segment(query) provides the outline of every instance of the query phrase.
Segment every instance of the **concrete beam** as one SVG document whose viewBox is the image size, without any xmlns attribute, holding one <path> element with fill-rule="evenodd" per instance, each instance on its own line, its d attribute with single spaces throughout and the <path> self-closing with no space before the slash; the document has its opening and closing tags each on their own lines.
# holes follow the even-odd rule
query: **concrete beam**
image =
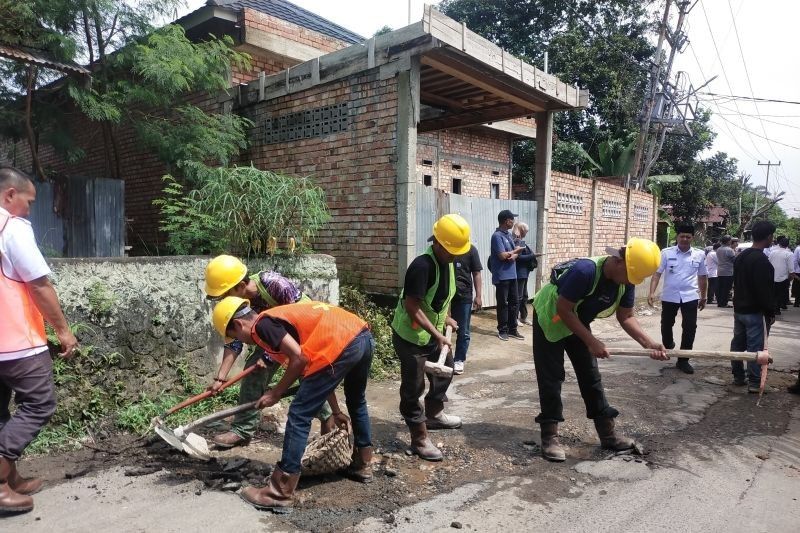
<svg viewBox="0 0 800 533">
<path fill-rule="evenodd" d="M 291 41 L 287 39 L 265 31 L 247 26 L 243 26 L 243 49 L 251 51 L 261 51 L 294 62 L 299 63 L 314 59 L 324 54 L 324 52 L 308 45 Z"/>
<path fill-rule="evenodd" d="M 494 130 L 512 134 L 512 135 L 523 138 L 536 139 L 536 128 L 534 127 L 522 125 L 511 120 L 504 120 L 506 121 L 501 121 L 485 124 L 484 127 Z"/>
<path fill-rule="evenodd" d="M 402 288 L 406 270 L 416 255 L 416 197 L 415 193 L 417 149 L 417 125 L 419 121 L 420 99 L 420 62 L 415 56 L 411 61 L 411 69 L 398 72 L 397 161 L 397 232 L 398 258 L 397 287 Z"/>
<path fill-rule="evenodd" d="M 536 254 L 543 254 L 540 268 L 536 269 L 537 274 L 535 286 L 537 290 L 546 282 L 550 273 L 547 267 L 547 252 L 548 216 L 551 192 L 551 172 L 552 152 L 553 112 L 540 112 L 535 114 L 536 126 L 536 156 L 534 186 L 534 199 L 537 203 L 536 248 Z"/>
</svg>

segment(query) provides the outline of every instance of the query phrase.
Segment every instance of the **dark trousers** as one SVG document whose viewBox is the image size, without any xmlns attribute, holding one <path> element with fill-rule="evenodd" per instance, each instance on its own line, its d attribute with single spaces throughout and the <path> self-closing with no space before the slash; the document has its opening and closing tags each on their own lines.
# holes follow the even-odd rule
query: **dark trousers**
<svg viewBox="0 0 800 533">
<path fill-rule="evenodd" d="M 517 279 L 519 319 L 522 321 L 527 320 L 528 316 L 527 301 L 529 300 L 528 291 L 528 277 Z"/>
<path fill-rule="evenodd" d="M 25 449 L 47 423 L 56 410 L 56 399 L 52 368 L 52 361 L 49 351 L 36 355 L 8 361 L 0 361 L 0 455 L 12 461 L 19 459 Z M 16 409 L 12 417 L 10 413 L 10 403 L 13 391 Z"/>
<path fill-rule="evenodd" d="M 680 350 L 692 350 L 697 328 L 698 300 L 693 300 L 688 302 L 676 303 L 662 301 L 661 322 L 661 330 L 662 342 L 667 349 L 673 349 L 675 345 L 673 334 L 673 329 L 678 311 L 680 310 L 682 319 L 681 324 L 682 330 Z"/>
<path fill-rule="evenodd" d="M 730 293 L 733 285 L 733 276 L 718 276 L 717 280 L 717 302 L 719 307 L 724 307 L 728 305 L 730 297 Z"/>
<path fill-rule="evenodd" d="M 557 342 L 548 341 L 534 314 L 533 319 L 533 352 L 540 403 L 540 414 L 535 418 L 536 423 L 564 422 L 561 395 L 561 388 L 565 378 L 564 361 L 564 351 L 568 355 L 576 375 L 580 392 L 585 404 L 587 417 L 591 419 L 600 418 L 614 418 L 620 413 L 607 403 L 596 358 L 591 355 L 586 345 L 575 335 L 571 335 Z"/>
<path fill-rule="evenodd" d="M 344 395 L 353 431 L 355 448 L 371 447 L 371 430 L 366 398 L 366 388 L 373 356 L 375 343 L 369 331 L 365 330 L 355 337 L 331 365 L 301 380 L 298 391 L 289 407 L 283 445 L 282 456 L 278 466 L 287 474 L 296 474 L 301 472 L 301 459 L 306 448 L 312 420 L 320 410 L 327 399 L 340 383 L 344 382 Z"/>
<path fill-rule="evenodd" d="M 511 280 L 504 280 L 497 283 L 496 288 L 496 298 L 497 328 L 499 333 L 517 332 L 518 293 L 518 288 L 517 279 Z"/>
<path fill-rule="evenodd" d="M 718 277 L 708 277 L 708 288 L 707 303 L 710 304 L 714 303 L 716 296 L 718 288 Z"/>
<path fill-rule="evenodd" d="M 419 399 L 425 390 L 425 382 L 426 374 L 424 369 L 426 361 L 437 362 L 440 354 L 437 343 L 433 342 L 422 346 L 415 345 L 401 338 L 397 333 L 393 332 L 392 340 L 394 349 L 400 361 L 401 378 L 400 391 L 400 412 L 408 425 L 426 422 L 426 409 L 420 404 Z M 427 414 L 435 415 L 442 410 L 447 399 L 446 392 L 452 380 L 452 375 L 448 377 L 434 376 L 427 374 L 429 385 L 428 393 L 425 397 L 425 406 L 435 411 Z M 445 365 L 453 368 L 453 356 L 451 350 L 446 356 Z"/>
<path fill-rule="evenodd" d="M 791 295 L 795 299 L 794 306 L 800 306 L 800 278 L 796 278 L 792 280 L 791 289 Z"/>
<path fill-rule="evenodd" d="M 785 280 L 778 282 L 774 282 L 775 300 L 775 306 L 776 310 L 786 307 L 789 302 L 789 288 L 791 281 L 790 277 Z"/>
</svg>

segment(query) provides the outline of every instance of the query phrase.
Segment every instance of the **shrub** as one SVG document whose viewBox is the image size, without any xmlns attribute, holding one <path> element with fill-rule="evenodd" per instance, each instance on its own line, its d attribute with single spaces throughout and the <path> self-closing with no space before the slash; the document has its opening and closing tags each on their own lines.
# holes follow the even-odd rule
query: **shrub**
<svg viewBox="0 0 800 533">
<path fill-rule="evenodd" d="M 380 307 L 368 299 L 365 293 L 352 286 L 342 285 L 340 289 L 340 306 L 357 315 L 369 323 L 371 331 L 376 343 L 375 352 L 371 368 L 371 378 L 382 379 L 396 376 L 399 369 L 399 362 L 393 348 L 392 341 L 392 331 L 390 326 L 391 318 L 391 310 Z"/>
</svg>

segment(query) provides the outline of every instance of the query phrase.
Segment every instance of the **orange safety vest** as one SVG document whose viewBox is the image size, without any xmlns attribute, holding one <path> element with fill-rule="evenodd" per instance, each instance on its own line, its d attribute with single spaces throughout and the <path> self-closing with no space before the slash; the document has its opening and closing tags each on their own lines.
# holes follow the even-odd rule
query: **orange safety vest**
<svg viewBox="0 0 800 533">
<path fill-rule="evenodd" d="M 309 360 L 303 372 L 304 377 L 311 375 L 330 365 L 338 358 L 353 339 L 364 330 L 368 328 L 368 324 L 356 315 L 333 305 L 314 301 L 308 301 L 271 308 L 259 314 L 251 330 L 251 335 L 256 344 L 263 348 L 272 359 L 282 365 L 287 365 L 287 356 L 280 352 L 273 351 L 256 333 L 256 325 L 263 316 L 282 320 L 292 325 L 296 330 L 299 337 L 299 343 L 302 353 Z"/>
<path fill-rule="evenodd" d="M 25 283 L 11 278 L 4 272 L 0 260 L 0 314 L 3 318 L 0 322 L 0 361 L 8 354 L 47 346 L 47 341 L 43 318 L 33 300 Z M 5 214 L 0 214 L 0 236 L 5 229 L 11 217 Z"/>
</svg>

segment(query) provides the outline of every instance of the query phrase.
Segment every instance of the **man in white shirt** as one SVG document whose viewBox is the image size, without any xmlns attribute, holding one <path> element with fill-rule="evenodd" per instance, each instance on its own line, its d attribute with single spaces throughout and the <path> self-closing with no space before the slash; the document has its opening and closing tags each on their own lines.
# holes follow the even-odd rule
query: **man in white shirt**
<svg viewBox="0 0 800 533">
<path fill-rule="evenodd" d="M 0 166 L 0 317 L 0 439 L 0 511 L 26 512 L 33 509 L 33 500 L 30 496 L 42 487 L 42 480 L 22 478 L 17 471 L 16 462 L 30 443 L 49 420 L 57 407 L 51 359 L 44 330 L 44 320 L 53 327 L 58 337 L 64 358 L 71 357 L 77 345 L 77 341 L 68 326 L 55 291 L 48 277 L 50 270 L 37 246 L 30 223 L 26 219 L 36 195 L 35 186 L 28 176 L 12 167 Z M 12 417 L 9 408 L 13 392 L 16 409 Z"/>
<path fill-rule="evenodd" d="M 777 316 L 781 314 L 781 309 L 787 309 L 789 298 L 789 286 L 791 279 L 795 277 L 794 270 L 794 254 L 788 249 L 789 243 L 788 237 L 783 236 L 777 237 L 777 245 L 768 256 L 770 262 L 774 269 L 775 308 Z"/>
<path fill-rule="evenodd" d="M 698 310 L 703 310 L 706 303 L 708 277 L 704 250 L 690 247 L 694 236 L 694 226 L 687 224 L 681 224 L 676 227 L 677 234 L 677 245 L 662 250 L 660 266 L 651 279 L 648 303 L 652 306 L 654 302 L 655 292 L 661 277 L 665 280 L 661 300 L 662 304 L 661 323 L 662 344 L 668 349 L 674 349 L 673 328 L 678 311 L 680 310 L 682 319 L 682 332 L 680 350 L 692 350 L 696 332 Z M 687 358 L 678 358 L 676 367 L 685 373 L 691 374 L 695 371 Z"/>
<path fill-rule="evenodd" d="M 705 260 L 708 277 L 708 299 L 707 304 L 713 304 L 717 294 L 718 278 L 718 267 L 717 250 L 721 245 L 721 243 L 717 241 L 712 246 L 711 250 L 707 251 Z"/>
<path fill-rule="evenodd" d="M 793 273 L 796 274 L 792 282 L 791 290 L 791 294 L 794 299 L 794 307 L 800 307 L 800 244 L 798 244 L 793 253 Z"/>
</svg>

